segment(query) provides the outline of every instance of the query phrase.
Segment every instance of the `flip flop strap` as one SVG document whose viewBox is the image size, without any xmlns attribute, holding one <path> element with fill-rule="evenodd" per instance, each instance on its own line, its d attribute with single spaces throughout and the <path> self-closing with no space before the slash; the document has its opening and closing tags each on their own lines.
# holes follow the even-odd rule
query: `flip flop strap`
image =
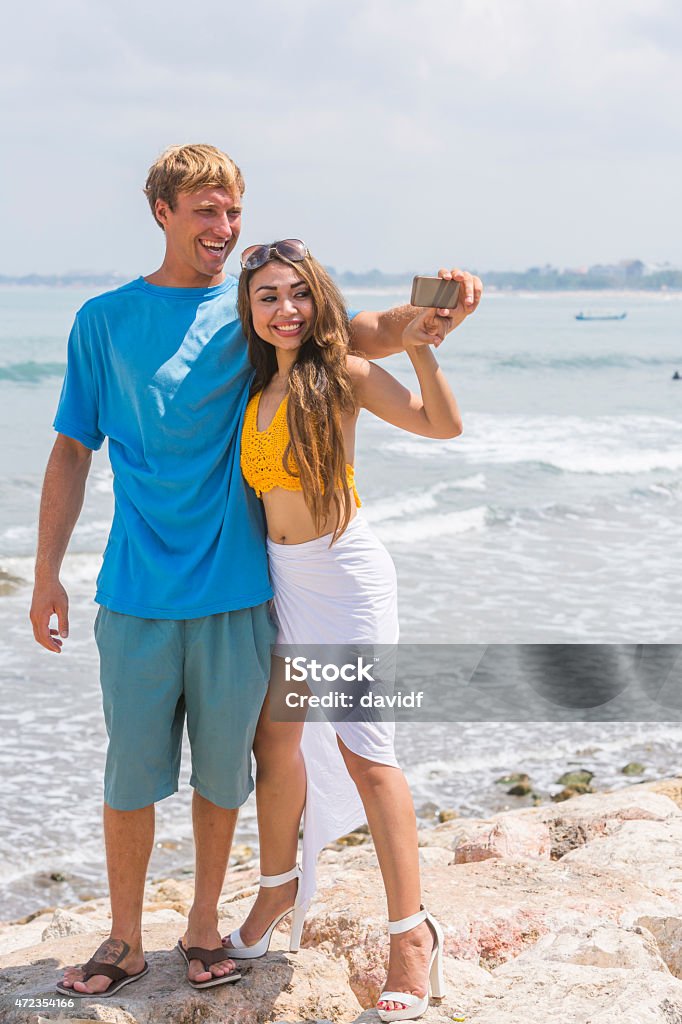
<svg viewBox="0 0 682 1024">
<path fill-rule="evenodd" d="M 188 960 L 200 960 L 207 969 L 211 965 L 230 959 L 229 951 L 223 948 L 211 950 L 200 947 L 190 947 L 185 950 Z"/>
<path fill-rule="evenodd" d="M 84 976 L 82 981 L 87 981 L 92 977 L 96 975 L 100 975 L 108 977 L 115 982 L 128 977 L 128 972 L 117 966 L 112 964 L 101 962 L 92 959 L 83 966 Z"/>
</svg>

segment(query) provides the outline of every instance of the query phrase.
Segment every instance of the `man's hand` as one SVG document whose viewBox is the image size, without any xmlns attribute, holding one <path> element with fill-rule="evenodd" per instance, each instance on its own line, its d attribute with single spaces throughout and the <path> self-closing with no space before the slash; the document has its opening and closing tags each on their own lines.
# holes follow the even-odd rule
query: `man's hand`
<svg viewBox="0 0 682 1024">
<path fill-rule="evenodd" d="M 92 451 L 73 438 L 58 434 L 48 462 L 42 491 L 35 573 L 35 583 L 30 616 L 35 640 L 50 652 L 59 653 L 64 639 L 68 636 L 68 597 L 59 579 L 63 558 L 82 506 L 86 481 L 92 458 Z M 49 629 L 51 615 L 57 615 L 58 629 Z"/>
<path fill-rule="evenodd" d="M 457 306 L 453 309 L 436 309 L 432 327 L 429 327 L 428 332 L 432 337 L 431 343 L 437 348 L 442 342 L 447 334 L 458 326 L 470 315 L 476 310 L 480 302 L 483 290 L 481 278 L 456 268 L 451 269 L 441 268 L 437 275 L 444 280 L 453 280 L 460 283 L 460 288 Z"/>
<path fill-rule="evenodd" d="M 62 646 L 62 641 L 68 637 L 69 626 L 68 621 L 68 597 L 64 588 L 58 580 L 43 582 L 37 580 L 34 589 L 30 615 L 35 640 L 49 651 L 56 653 L 60 653 Z M 50 628 L 50 618 L 56 614 L 58 626 L 56 630 Z"/>
<path fill-rule="evenodd" d="M 351 348 L 372 360 L 380 359 L 404 350 L 403 330 L 415 319 L 416 307 L 405 305 L 382 311 L 361 311 L 351 320 L 350 331 Z M 480 278 L 456 268 L 449 270 L 442 268 L 437 275 L 445 280 L 457 280 L 461 284 L 457 307 L 452 310 L 439 309 L 429 311 L 434 318 L 434 331 L 428 343 L 438 347 L 448 333 L 454 329 L 476 310 L 481 298 L 483 288 Z"/>
</svg>

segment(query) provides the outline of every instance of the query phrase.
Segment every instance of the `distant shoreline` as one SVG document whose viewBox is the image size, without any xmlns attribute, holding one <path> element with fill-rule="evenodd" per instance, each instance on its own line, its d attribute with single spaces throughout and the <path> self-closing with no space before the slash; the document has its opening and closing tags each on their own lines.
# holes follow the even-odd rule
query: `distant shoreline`
<svg viewBox="0 0 682 1024">
<path fill-rule="evenodd" d="M 507 293 L 524 292 L 536 294 L 560 294 L 616 292 L 652 294 L 682 293 L 682 271 L 672 267 L 647 268 L 642 262 L 634 260 L 611 265 L 596 265 L 585 270 L 561 269 L 550 266 L 529 268 L 524 271 L 485 271 L 482 275 L 488 291 Z M 0 288 L 117 288 L 135 277 L 112 271 L 100 273 L 83 270 L 49 274 L 0 275 Z M 415 271 L 406 271 L 391 273 L 375 269 L 359 272 L 326 267 L 340 287 L 346 291 L 382 294 L 410 288 Z"/>
<path fill-rule="evenodd" d="M 534 288 L 525 286 L 502 286 L 492 283 L 484 274 L 483 279 L 488 296 L 558 296 L 587 298 L 607 294 L 614 297 L 649 296 L 676 298 L 682 297 L 682 285 L 674 287 L 665 286 L 653 288 L 617 285 L 598 287 L 571 287 Z M 46 278 L 4 278 L 0 276 L 0 292 L 19 289 L 23 291 L 42 290 L 113 289 L 128 283 L 135 276 L 114 278 L 98 277 L 78 279 Z M 412 279 L 388 284 L 350 282 L 337 278 L 337 283 L 345 294 L 382 295 L 393 295 L 409 288 Z"/>
</svg>

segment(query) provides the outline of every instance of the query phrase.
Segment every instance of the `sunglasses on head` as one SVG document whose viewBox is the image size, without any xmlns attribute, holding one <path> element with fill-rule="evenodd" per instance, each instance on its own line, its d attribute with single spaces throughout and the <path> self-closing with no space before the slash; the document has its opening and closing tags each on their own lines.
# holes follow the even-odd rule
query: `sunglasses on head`
<svg viewBox="0 0 682 1024">
<path fill-rule="evenodd" d="M 253 270 L 262 266 L 277 255 L 293 262 L 300 262 L 310 254 L 303 240 L 293 238 L 277 241 L 271 244 L 261 244 L 250 246 L 242 252 L 240 262 L 242 270 Z"/>
</svg>

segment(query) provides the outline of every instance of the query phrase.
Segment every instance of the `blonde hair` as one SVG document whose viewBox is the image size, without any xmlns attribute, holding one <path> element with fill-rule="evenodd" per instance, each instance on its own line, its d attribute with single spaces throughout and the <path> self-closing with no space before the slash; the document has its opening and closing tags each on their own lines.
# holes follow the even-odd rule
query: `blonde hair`
<svg viewBox="0 0 682 1024">
<path fill-rule="evenodd" d="M 157 199 L 165 200 L 172 211 L 178 193 L 192 193 L 206 187 L 221 187 L 231 192 L 236 188 L 241 196 L 245 190 L 245 183 L 240 169 L 228 155 L 215 147 L 203 143 L 168 147 L 149 169 L 144 191 L 157 224 L 163 227 L 156 216 L 155 208 Z"/>
<path fill-rule="evenodd" d="M 304 499 L 318 531 L 334 513 L 336 519 L 331 544 L 344 532 L 350 520 L 353 502 L 347 480 L 342 414 L 356 412 L 356 403 L 351 380 L 346 364 L 350 330 L 345 301 L 325 268 L 310 254 L 301 261 L 293 262 L 278 255 L 272 260 L 291 267 L 309 287 L 313 301 L 314 319 L 309 336 L 305 339 L 289 372 L 287 418 L 290 441 L 283 455 L 282 464 L 286 472 L 299 477 Z M 250 282 L 261 268 L 241 271 L 238 289 L 238 312 L 247 341 L 250 361 L 255 370 L 251 394 L 264 388 L 277 370 L 277 361 L 274 347 L 259 337 L 254 328 L 251 310 Z M 289 467 L 290 452 L 299 472 L 294 475 Z"/>
</svg>

